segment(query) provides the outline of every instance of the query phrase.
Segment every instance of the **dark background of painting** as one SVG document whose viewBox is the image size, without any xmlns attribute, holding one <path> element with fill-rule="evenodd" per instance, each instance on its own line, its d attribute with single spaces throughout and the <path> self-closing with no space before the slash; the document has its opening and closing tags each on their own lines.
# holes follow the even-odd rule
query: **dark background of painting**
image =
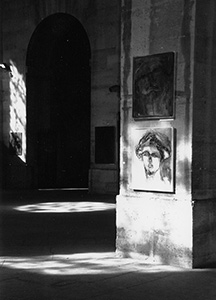
<svg viewBox="0 0 216 300">
<path fill-rule="evenodd" d="M 173 51 L 165 53 L 153 55 L 142 57 L 135 57 L 133 63 L 133 118 L 172 118 L 174 115 L 174 67 L 175 55 Z"/>
</svg>

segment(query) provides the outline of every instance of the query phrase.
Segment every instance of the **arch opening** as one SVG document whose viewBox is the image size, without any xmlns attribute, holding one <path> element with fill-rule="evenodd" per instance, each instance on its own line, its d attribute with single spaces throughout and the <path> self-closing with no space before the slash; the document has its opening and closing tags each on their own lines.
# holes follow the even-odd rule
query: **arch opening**
<svg viewBox="0 0 216 300">
<path fill-rule="evenodd" d="M 86 33 L 82 25 L 77 19 L 70 15 L 62 13 L 57 13 L 46 18 L 36 28 L 30 40 L 27 52 L 27 60 L 26 58 L 27 69 L 27 162 L 30 169 L 31 179 L 31 186 L 39 188 L 79 188 L 88 187 L 88 178 L 90 158 L 90 44 Z"/>
</svg>

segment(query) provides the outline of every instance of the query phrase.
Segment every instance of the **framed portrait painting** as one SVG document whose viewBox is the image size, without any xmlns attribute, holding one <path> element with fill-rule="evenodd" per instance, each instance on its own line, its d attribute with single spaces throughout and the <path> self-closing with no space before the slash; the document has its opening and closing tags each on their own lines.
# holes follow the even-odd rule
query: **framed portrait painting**
<svg viewBox="0 0 216 300">
<path fill-rule="evenodd" d="M 134 129 L 133 135 L 132 150 L 132 176 L 131 181 L 132 185 L 132 189 L 136 190 L 153 192 L 157 192 L 174 193 L 174 141 L 174 132 L 173 128 L 145 128 L 143 129 Z"/>
<path fill-rule="evenodd" d="M 174 118 L 174 82 L 175 74 L 174 70 L 175 60 L 175 56 L 174 52 L 167 52 L 158 54 L 140 57 L 134 57 L 133 62 L 133 106 L 132 113 L 134 119 L 151 119 Z"/>
</svg>

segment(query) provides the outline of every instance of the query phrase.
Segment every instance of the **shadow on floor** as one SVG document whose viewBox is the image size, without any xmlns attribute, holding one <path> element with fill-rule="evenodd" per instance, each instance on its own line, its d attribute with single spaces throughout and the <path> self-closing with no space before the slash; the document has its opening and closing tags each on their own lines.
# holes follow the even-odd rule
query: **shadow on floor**
<svg viewBox="0 0 216 300">
<path fill-rule="evenodd" d="M 216 272 L 212 270 L 187 270 L 167 266 L 147 264 L 147 262 L 118 258 L 115 253 L 115 196 L 89 195 L 85 192 L 57 191 L 35 191 L 15 192 L 8 191 L 1 194 L 2 198 L 0 205 L 0 265 L 0 300 L 79 300 L 83 299 L 114 300 L 152 300 L 156 299 L 177 300 L 216 300 Z"/>
<path fill-rule="evenodd" d="M 26 192 L 5 192 L 1 206 L 0 218 L 1 226 L 1 234 L 0 255 L 17 255 L 21 256 L 30 255 L 42 255 L 83 252 L 88 251 L 115 251 L 115 200 L 114 196 L 89 195 L 85 192 L 57 191 L 28 191 Z"/>
</svg>

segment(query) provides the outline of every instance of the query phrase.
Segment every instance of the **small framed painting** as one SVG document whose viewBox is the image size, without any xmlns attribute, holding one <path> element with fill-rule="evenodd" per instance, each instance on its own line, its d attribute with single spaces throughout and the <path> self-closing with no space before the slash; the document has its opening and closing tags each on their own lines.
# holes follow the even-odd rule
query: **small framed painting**
<svg viewBox="0 0 216 300">
<path fill-rule="evenodd" d="M 133 133 L 132 152 L 132 176 L 131 180 L 132 184 L 132 189 L 137 190 L 153 192 L 157 192 L 174 193 L 174 128 L 145 128 L 143 129 L 135 129 Z"/>
<path fill-rule="evenodd" d="M 134 119 L 153 119 L 174 118 L 174 92 L 175 72 L 174 68 L 175 62 L 175 56 L 174 52 L 169 52 L 165 53 L 158 54 L 141 57 L 134 57 L 133 62 L 133 106 L 132 113 Z"/>
</svg>

